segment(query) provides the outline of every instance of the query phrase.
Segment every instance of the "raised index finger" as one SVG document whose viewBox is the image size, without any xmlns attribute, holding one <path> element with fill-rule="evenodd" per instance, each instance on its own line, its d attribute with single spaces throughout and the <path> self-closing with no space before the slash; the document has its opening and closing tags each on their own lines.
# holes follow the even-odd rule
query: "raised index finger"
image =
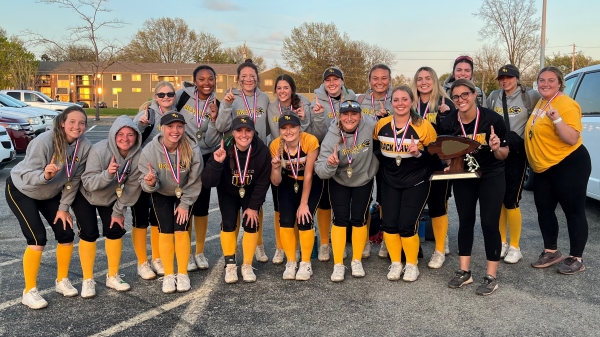
<svg viewBox="0 0 600 337">
<path fill-rule="evenodd" d="M 222 139 L 221 142 L 221 149 L 224 149 L 224 139 Z"/>
<path fill-rule="evenodd" d="M 149 173 L 152 174 L 152 167 L 149 161 L 148 163 Z"/>
<path fill-rule="evenodd" d="M 55 156 L 52 156 L 50 164 L 54 165 L 55 163 Z"/>
<path fill-rule="evenodd" d="M 414 137 L 411 135 L 411 144 L 413 144 L 414 146 L 415 142 Z"/>
<path fill-rule="evenodd" d="M 494 135 L 495 134 L 494 129 L 493 125 L 492 127 L 491 125 L 491 135 Z"/>
<path fill-rule="evenodd" d="M 379 101 L 381 109 L 384 110 L 385 110 L 384 106 L 382 101 Z"/>
</svg>

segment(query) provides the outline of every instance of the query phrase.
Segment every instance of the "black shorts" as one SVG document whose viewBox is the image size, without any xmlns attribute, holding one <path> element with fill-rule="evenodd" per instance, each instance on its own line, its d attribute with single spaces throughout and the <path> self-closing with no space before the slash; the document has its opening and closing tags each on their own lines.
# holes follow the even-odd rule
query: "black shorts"
<svg viewBox="0 0 600 337">
<path fill-rule="evenodd" d="M 166 196 L 156 192 L 151 194 L 151 197 L 154 208 L 154 212 L 156 217 L 160 233 L 168 234 L 172 234 L 177 231 L 188 231 L 189 220 L 183 223 L 176 223 L 176 217 L 174 214 L 175 210 L 180 203 L 180 199 L 175 196 Z M 193 205 L 189 210 L 190 215 L 193 210 Z"/>
<path fill-rule="evenodd" d="M 527 161 L 525 152 L 509 152 L 509 155 L 504 159 L 505 167 L 505 173 L 506 189 L 503 201 L 505 208 L 510 209 L 518 208 L 522 195 L 523 185 L 525 176 Z"/>
<path fill-rule="evenodd" d="M 208 216 L 208 213 L 210 204 L 211 188 L 208 188 L 203 185 L 200 193 L 196 201 L 193 206 L 192 211 L 193 209 L 192 215 L 201 217 L 202 216 Z M 212 155 L 212 153 L 208 153 L 210 154 L 203 155 L 203 160 L 206 164 L 208 160 Z"/>
<path fill-rule="evenodd" d="M 148 227 L 148 225 L 157 226 L 158 222 L 149 193 L 142 191 L 136 203 L 131 209 L 132 213 L 133 227 L 136 228 L 142 228 L 144 229 Z"/>
<path fill-rule="evenodd" d="M 122 238 L 125 234 L 126 230 L 115 223 L 111 229 L 111 221 L 114 202 L 109 206 L 95 206 L 90 204 L 80 191 L 77 191 L 77 194 L 71 206 L 76 218 L 77 226 L 79 230 L 79 235 L 80 239 L 90 242 L 95 242 L 99 237 L 98 223 L 96 213 L 97 212 L 102 223 L 103 232 L 103 236 L 109 239 L 114 240 Z"/>
</svg>

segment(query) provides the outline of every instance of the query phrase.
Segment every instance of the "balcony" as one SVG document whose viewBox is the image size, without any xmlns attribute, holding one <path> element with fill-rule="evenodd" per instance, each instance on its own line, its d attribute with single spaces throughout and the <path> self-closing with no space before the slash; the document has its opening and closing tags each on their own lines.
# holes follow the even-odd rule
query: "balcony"
<svg viewBox="0 0 600 337">
<path fill-rule="evenodd" d="M 79 87 L 94 86 L 94 80 L 77 79 L 76 81 L 76 85 Z"/>
</svg>

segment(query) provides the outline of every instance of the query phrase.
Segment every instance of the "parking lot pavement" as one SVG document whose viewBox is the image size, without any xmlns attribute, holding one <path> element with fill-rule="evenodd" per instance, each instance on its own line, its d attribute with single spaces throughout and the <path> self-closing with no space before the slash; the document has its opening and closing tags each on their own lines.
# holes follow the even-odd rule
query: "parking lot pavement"
<svg viewBox="0 0 600 337">
<path fill-rule="evenodd" d="M 598 257 L 600 253 L 600 202 L 588 199 L 587 212 L 590 229 L 588 243 L 584 257 L 588 271 L 574 276 L 557 275 L 555 268 L 537 270 L 530 266 L 543 248 L 531 192 L 525 192 L 521 204 L 524 222 L 520 245 L 525 259 L 515 265 L 500 263 L 498 274 L 499 289 L 489 297 L 476 296 L 475 289 L 485 272 L 485 255 L 479 221 L 476 227 L 472 266 L 475 284 L 452 290 L 445 285 L 458 267 L 457 242 L 458 221 L 453 200 L 450 201 L 450 254 L 441 270 L 427 269 L 427 263 L 434 248 L 433 241 L 423 243 L 425 258 L 419 260 L 420 278 L 413 283 L 387 281 L 386 277 L 389 261 L 377 257 L 378 246 L 373 247 L 371 257 L 363 262 L 367 277 L 357 279 L 351 277 L 347 259 L 346 281 L 333 284 L 329 279 L 334 263 L 313 261 L 314 276 L 307 282 L 285 281 L 281 278 L 285 266 L 254 262 L 257 282 L 228 285 L 223 282 L 223 266 L 218 236 L 220 219 L 215 191 L 213 191 L 205 252 L 211 265 L 209 270 L 190 273 L 192 289 L 189 293 L 161 294 L 161 281 L 143 281 L 136 274 L 136 261 L 129 234 L 125 236 L 120 272 L 133 289 L 126 293 L 117 293 L 104 287 L 107 266 L 103 240 L 99 240 L 95 271 L 97 295 L 94 299 L 63 298 L 53 290 L 56 267 L 54 252 L 57 244 L 51 238 L 43 256 L 37 285 L 49 304 L 48 308 L 36 312 L 20 304 L 23 281 L 21 259 L 25 246 L 18 224 L 4 201 L 0 206 L 0 335 L 12 336 L 75 336 L 90 335 L 101 336 L 180 335 L 215 336 L 304 336 L 311 335 L 346 336 L 445 336 L 450 335 L 473 336 L 596 336 L 600 330 L 600 280 Z M 265 229 L 264 239 L 268 257 L 274 254 L 272 195 L 268 193 L 264 208 Z M 75 247 L 69 276 L 76 288 L 81 289 L 81 272 L 78 253 Z M 559 248 L 568 255 L 568 238 L 564 216 L 559 212 L 560 233 Z M 0 187 L 3 188 L 9 169 L 0 170 Z M 131 219 L 129 213 L 126 217 L 126 228 L 130 231 Z"/>
</svg>

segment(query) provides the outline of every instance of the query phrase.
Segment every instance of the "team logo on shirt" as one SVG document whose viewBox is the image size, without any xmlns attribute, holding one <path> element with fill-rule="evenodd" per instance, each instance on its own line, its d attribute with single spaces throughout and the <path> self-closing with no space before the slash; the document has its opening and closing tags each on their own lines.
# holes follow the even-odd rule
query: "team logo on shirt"
<svg viewBox="0 0 600 337">
<path fill-rule="evenodd" d="M 236 111 L 236 115 L 247 115 L 249 114 L 247 110 L 245 109 L 239 109 L 237 110 Z M 256 117 L 262 117 L 265 112 L 264 108 L 257 108 Z"/>
<path fill-rule="evenodd" d="M 77 156 L 75 156 L 75 162 L 79 162 L 80 160 L 81 159 Z M 70 162 L 71 162 L 72 158 L 71 160 L 72 157 L 70 155 L 68 158 L 67 156 L 67 161 Z"/>
<path fill-rule="evenodd" d="M 249 169 L 245 176 L 244 185 L 241 185 L 239 171 L 236 169 L 233 170 L 232 181 L 231 179 L 232 185 L 233 185 L 237 187 L 241 187 L 250 185 L 252 181 L 254 170 Z"/>
<path fill-rule="evenodd" d="M 191 114 L 195 116 L 196 112 L 196 110 L 195 108 L 190 106 L 186 104 L 183 108 L 181 112 L 184 110 Z M 202 114 L 202 119 L 207 119 L 210 117 L 210 113 L 208 112 L 206 112 L 203 116 Z"/>
<path fill-rule="evenodd" d="M 165 170 L 170 169 L 169 164 L 165 162 L 160 162 L 157 164 L 158 168 L 158 169 L 162 169 Z M 180 163 L 179 168 L 181 173 L 185 173 L 186 171 L 186 166 L 182 163 Z"/>
<path fill-rule="evenodd" d="M 337 111 L 335 112 L 328 112 L 327 116 L 328 116 L 329 119 L 333 119 L 337 117 L 335 116 L 339 113 Z"/>
<path fill-rule="evenodd" d="M 361 143 L 351 148 L 346 149 L 342 149 L 342 151 L 341 151 L 343 155 L 352 154 L 356 154 L 360 152 L 364 152 L 368 150 L 369 150 L 370 143 L 370 139 L 366 139 Z"/>
<path fill-rule="evenodd" d="M 511 115 L 517 115 L 521 113 L 522 112 L 522 108 L 518 106 L 510 106 L 512 107 L 508 107 L 508 114 Z M 495 108 L 494 106 L 494 111 L 498 113 L 499 115 L 504 116 L 503 108 L 501 107 L 496 106 Z"/>
</svg>

